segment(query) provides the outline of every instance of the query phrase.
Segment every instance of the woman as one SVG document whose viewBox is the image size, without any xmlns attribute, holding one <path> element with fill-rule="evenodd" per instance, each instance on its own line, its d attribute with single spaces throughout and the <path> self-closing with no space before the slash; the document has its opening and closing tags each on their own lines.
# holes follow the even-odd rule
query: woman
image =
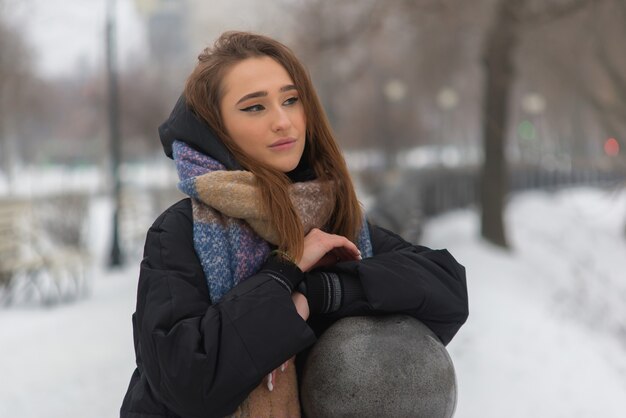
<svg viewBox="0 0 626 418">
<path fill-rule="evenodd" d="M 124 417 L 300 416 L 295 355 L 299 365 L 307 350 L 324 330 L 340 317 L 403 312 L 427 324 L 446 345 L 467 318 L 468 310 L 464 268 L 447 252 L 411 245 L 398 236 L 365 221 L 343 159 L 306 70 L 289 49 L 273 39 L 249 33 L 227 32 L 201 55 L 172 114 L 159 130 L 165 153 L 175 161 L 181 180 L 178 187 L 191 197 L 171 206 L 158 218 L 148 232 L 139 281 L 136 311 L 133 320 L 137 368 L 133 374 L 120 414 Z"/>
</svg>

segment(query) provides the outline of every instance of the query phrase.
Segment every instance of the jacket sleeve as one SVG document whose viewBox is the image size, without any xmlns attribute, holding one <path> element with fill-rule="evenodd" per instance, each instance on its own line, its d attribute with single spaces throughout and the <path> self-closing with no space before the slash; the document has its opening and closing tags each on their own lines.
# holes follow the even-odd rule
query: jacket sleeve
<svg viewBox="0 0 626 418">
<path fill-rule="evenodd" d="M 219 417 L 231 414 L 267 374 L 289 358 L 315 342 L 314 333 L 297 313 L 288 291 L 266 273 L 256 274 L 235 287 L 218 303 L 210 304 L 205 278 L 193 247 L 191 219 L 187 216 L 169 211 L 158 219 L 148 233 L 139 279 L 135 329 L 140 372 L 145 374 L 151 390 L 173 412 L 183 417 Z"/>
<path fill-rule="evenodd" d="M 439 337 L 443 344 L 447 345 L 468 317 L 468 297 L 464 267 L 455 260 L 447 250 L 433 250 L 423 246 L 410 244 L 397 235 L 383 228 L 370 225 L 370 232 L 373 249 L 373 257 L 356 262 L 345 262 L 337 264 L 332 270 L 345 278 L 356 277 L 362 286 L 364 297 L 341 307 L 338 311 L 328 316 L 334 320 L 346 316 L 367 315 L 387 313 L 407 313 L 425 324 Z"/>
</svg>

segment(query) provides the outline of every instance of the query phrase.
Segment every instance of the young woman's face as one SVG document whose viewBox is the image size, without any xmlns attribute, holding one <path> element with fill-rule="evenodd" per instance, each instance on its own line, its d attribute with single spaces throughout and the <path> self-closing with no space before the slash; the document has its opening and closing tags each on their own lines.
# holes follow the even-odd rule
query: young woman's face
<svg viewBox="0 0 626 418">
<path fill-rule="evenodd" d="M 284 67 L 270 57 L 256 57 L 246 59 L 234 65 L 226 74 L 223 80 L 224 95 L 219 105 L 224 125 L 229 136 L 245 154 L 282 172 L 292 171 L 298 164 L 304 151 L 306 131 L 306 119 L 303 106 L 299 99 L 298 92 L 291 78 Z"/>
</svg>

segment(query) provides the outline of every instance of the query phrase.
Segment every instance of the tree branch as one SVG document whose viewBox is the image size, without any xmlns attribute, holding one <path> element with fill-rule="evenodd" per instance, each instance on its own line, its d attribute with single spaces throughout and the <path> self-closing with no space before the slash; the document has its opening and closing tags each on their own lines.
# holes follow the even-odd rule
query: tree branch
<svg viewBox="0 0 626 418">
<path fill-rule="evenodd" d="M 621 110 L 620 114 L 626 115 L 626 78 L 624 70 L 617 66 L 607 50 L 605 41 L 601 38 L 597 24 L 592 27 L 592 39 L 595 46 L 596 56 L 598 57 L 598 61 L 611 83 L 614 91 L 617 96 L 618 102 L 613 106 Z M 594 21 L 598 21 L 598 19 L 594 19 Z"/>
<path fill-rule="evenodd" d="M 375 0 L 371 8 L 350 26 L 329 36 L 320 38 L 316 45 L 321 50 L 331 48 L 342 47 L 347 45 L 354 41 L 354 38 L 359 36 L 368 31 L 374 31 L 381 26 L 388 8 L 384 7 L 384 1 L 380 0 Z"/>
<path fill-rule="evenodd" d="M 597 3 L 605 0 L 571 0 L 563 2 L 553 0 L 546 2 L 541 2 L 541 7 L 534 8 L 530 7 L 519 16 L 523 23 L 529 26 L 535 26 L 547 24 L 573 14 L 594 3 Z"/>
</svg>

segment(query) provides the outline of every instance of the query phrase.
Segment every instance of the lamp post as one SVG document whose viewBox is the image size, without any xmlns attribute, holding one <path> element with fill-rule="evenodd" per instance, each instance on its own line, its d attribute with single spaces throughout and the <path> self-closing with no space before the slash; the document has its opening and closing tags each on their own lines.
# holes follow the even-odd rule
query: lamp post
<svg viewBox="0 0 626 418">
<path fill-rule="evenodd" d="M 119 223 L 121 192 L 121 185 L 119 173 L 119 167 L 121 156 L 121 152 L 119 114 L 119 102 L 117 73 L 116 50 L 115 0 L 107 0 L 106 29 L 106 55 L 108 90 L 108 109 L 109 131 L 109 140 L 111 164 L 111 176 L 113 183 L 113 191 L 114 209 L 112 227 L 112 242 L 109 263 L 109 267 L 117 267 L 123 265 L 123 257 L 119 242 Z"/>
<path fill-rule="evenodd" d="M 458 162 L 458 152 L 454 152 L 453 154 L 445 152 L 446 147 L 451 145 L 449 136 L 453 135 L 454 131 L 452 125 L 452 111 L 455 109 L 459 102 L 459 96 L 456 90 L 451 87 L 445 86 L 438 91 L 436 98 L 437 107 L 441 110 L 440 123 L 441 128 L 439 133 L 440 137 L 439 149 L 440 151 L 440 159 L 439 164 L 450 162 Z M 454 146 L 458 149 L 459 145 L 455 140 Z"/>
<path fill-rule="evenodd" d="M 521 100 L 521 105 L 522 109 L 528 116 L 528 120 L 523 121 L 518 128 L 518 136 L 529 144 L 531 150 L 537 153 L 533 156 L 538 160 L 535 162 L 541 162 L 541 158 L 543 154 L 543 150 L 541 145 L 537 136 L 537 121 L 546 108 L 546 102 L 543 96 L 538 93 L 532 92 L 524 95 Z"/>
<path fill-rule="evenodd" d="M 537 125 L 538 119 L 544 111 L 546 107 L 546 101 L 542 95 L 534 92 L 524 94 L 521 100 L 521 107 L 527 117 L 518 125 L 517 132 L 517 145 L 521 159 L 526 167 L 522 175 L 524 184 L 534 187 L 538 186 L 540 187 L 545 186 L 546 176 L 542 174 L 543 171 L 538 169 L 547 161 L 552 161 L 544 151 L 547 145 L 544 138 L 539 138 L 537 134 Z"/>
<path fill-rule="evenodd" d="M 407 85 L 403 80 L 392 78 L 387 81 L 383 87 L 383 93 L 385 98 L 386 116 L 385 124 L 387 128 L 386 132 L 387 138 L 387 144 L 392 146 L 388 148 L 385 157 L 385 167 L 394 177 L 397 167 L 397 153 L 402 145 L 402 138 L 398 137 L 399 133 L 396 124 L 393 120 L 394 118 L 392 106 L 401 102 L 407 97 Z"/>
</svg>

